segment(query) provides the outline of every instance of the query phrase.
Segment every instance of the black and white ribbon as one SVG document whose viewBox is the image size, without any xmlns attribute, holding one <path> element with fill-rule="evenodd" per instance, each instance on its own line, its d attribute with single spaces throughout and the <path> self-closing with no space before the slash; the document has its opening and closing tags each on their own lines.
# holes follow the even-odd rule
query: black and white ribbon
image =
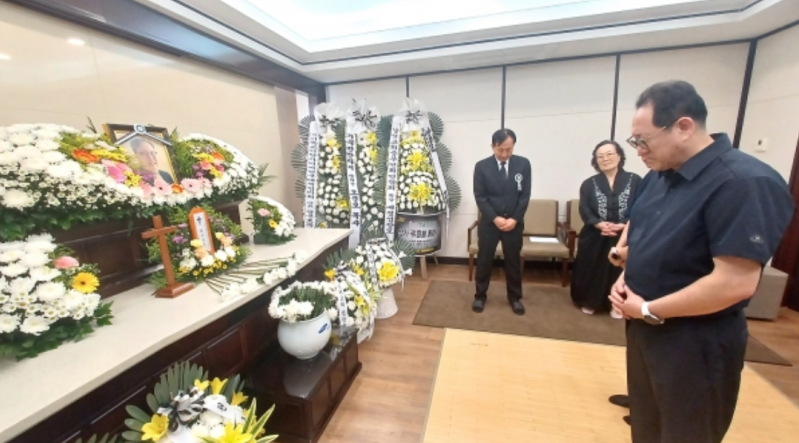
<svg viewBox="0 0 799 443">
<path fill-rule="evenodd" d="M 374 322 L 376 314 L 372 308 L 371 295 L 366 287 L 360 277 L 348 268 L 343 273 L 346 281 L 355 292 L 362 295 L 369 308 L 369 316 L 367 326 L 362 329 L 358 332 L 358 341 L 361 342 L 372 337 L 374 330 Z M 356 310 L 360 309 L 356 304 Z"/>
<path fill-rule="evenodd" d="M 316 209 L 318 172 L 319 152 L 319 142 L 320 136 L 317 122 L 310 122 L 307 144 L 306 172 L 305 177 L 304 212 L 304 227 L 309 228 L 315 228 L 317 224 Z"/>
<path fill-rule="evenodd" d="M 375 107 L 367 107 L 364 99 L 359 101 L 353 100 L 353 106 L 347 111 L 347 129 L 359 134 L 365 131 L 375 131 L 380 118 L 380 114 Z"/>
<path fill-rule="evenodd" d="M 347 302 L 345 292 L 348 288 L 343 274 L 345 267 L 342 265 L 336 269 L 336 278 L 337 300 L 336 305 L 338 310 L 339 326 L 339 330 L 342 335 L 347 326 L 348 313 Z"/>
<path fill-rule="evenodd" d="M 423 121 L 422 135 L 426 142 L 431 152 L 431 158 L 433 163 L 440 189 L 440 197 L 445 208 L 446 214 L 446 230 L 444 238 L 446 238 L 450 216 L 449 197 L 445 177 L 439 157 L 436 143 L 426 115 Z"/>
<path fill-rule="evenodd" d="M 386 237 L 389 241 L 393 241 L 395 234 L 397 206 L 398 204 L 397 193 L 399 174 L 399 150 L 401 126 L 403 121 L 401 116 L 395 116 L 393 119 L 389 145 L 388 150 L 388 157 L 386 178 L 384 230 Z"/>
<path fill-rule="evenodd" d="M 348 128 L 346 134 L 346 162 L 347 178 L 350 208 L 350 225 L 351 231 L 349 239 L 349 248 L 356 248 L 359 242 L 362 223 L 360 192 L 358 184 L 356 165 L 356 159 L 357 135 Z"/>
</svg>

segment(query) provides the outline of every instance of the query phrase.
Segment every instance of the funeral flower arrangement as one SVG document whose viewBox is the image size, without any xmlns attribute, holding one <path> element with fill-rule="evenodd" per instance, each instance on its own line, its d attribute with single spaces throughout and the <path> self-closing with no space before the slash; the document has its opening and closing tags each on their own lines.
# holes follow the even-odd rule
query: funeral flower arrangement
<svg viewBox="0 0 799 443">
<path fill-rule="evenodd" d="M 385 289 L 403 280 L 405 275 L 412 275 L 412 270 L 414 263 L 414 254 L 413 245 L 398 238 L 392 245 L 386 239 L 372 238 L 361 243 L 355 250 L 356 254 L 355 264 L 367 269 L 365 278 L 371 278 L 373 272 L 379 288 Z"/>
<path fill-rule="evenodd" d="M 281 244 L 286 243 L 292 240 L 296 237 L 293 233 L 295 225 L 295 219 L 289 210 L 284 206 L 278 202 L 267 197 L 259 196 L 252 196 L 249 200 L 248 207 L 250 214 L 250 219 L 252 222 L 255 230 L 254 239 L 254 243 L 259 244 Z"/>
<path fill-rule="evenodd" d="M 452 164 L 452 154 L 448 147 L 440 142 L 444 127 L 441 118 L 434 113 L 425 111 L 422 103 L 412 99 L 406 99 L 403 108 L 399 114 L 381 120 L 378 131 L 381 143 L 388 147 L 387 158 L 383 164 L 386 171 L 381 171 L 382 182 L 379 189 L 385 193 L 387 200 L 392 199 L 398 212 L 419 213 L 432 213 L 455 210 L 459 206 L 461 198 L 460 188 L 455 180 L 447 174 Z"/>
<path fill-rule="evenodd" d="M 121 435 L 128 442 L 150 441 L 157 443 L 266 443 L 276 440 L 277 435 L 261 436 L 265 425 L 274 410 L 274 406 L 259 417 L 254 398 L 249 407 L 244 406 L 248 399 L 242 392 L 243 382 L 238 374 L 222 381 L 218 378 L 210 379 L 204 368 L 185 362 L 169 369 L 155 386 L 154 392 L 146 396 L 149 413 L 135 406 L 126 406 L 131 418 L 124 422 L 130 429 Z"/>
<path fill-rule="evenodd" d="M 68 229 L 74 225 L 101 220 L 118 220 L 149 216 L 166 207 L 186 204 L 194 200 L 210 203 L 244 198 L 270 178 L 263 175 L 264 168 L 259 168 L 232 146 L 207 136 L 193 134 L 184 139 L 173 133 L 171 139 L 178 160 L 176 167 L 184 178 L 179 183 L 169 184 L 159 177 L 154 179 L 152 185 L 132 168 L 133 161 L 124 150 L 112 145 L 108 136 L 56 124 L 19 124 L 0 128 L 0 199 L 3 209 L 0 213 L 0 239 L 17 241 L 36 230 Z"/>
<path fill-rule="evenodd" d="M 301 141 L 292 153 L 292 165 L 300 174 L 294 189 L 300 199 L 304 199 L 304 227 L 323 227 L 340 228 L 349 227 L 350 204 L 343 187 L 345 178 L 343 146 L 336 134 L 337 127 L 343 126 L 342 112 L 332 104 L 322 103 L 314 109 L 315 121 L 311 121 L 310 116 L 305 118 L 300 122 L 299 127 Z"/>
<path fill-rule="evenodd" d="M 12 357 L 18 360 L 34 357 L 40 353 L 55 348 L 68 341 L 78 341 L 93 331 L 93 325 L 102 326 L 111 324 L 110 303 L 100 303 L 98 272 L 96 266 L 89 264 L 81 264 L 74 257 L 73 251 L 56 244 L 50 234 L 27 236 L 24 241 L 0 243 L 0 357 Z"/>
<path fill-rule="evenodd" d="M 188 223 L 189 217 L 189 211 L 180 207 L 171 208 L 165 212 L 169 224 L 176 223 L 177 230 L 167 235 L 167 243 L 175 271 L 175 277 L 177 281 L 190 282 L 196 282 L 208 279 L 237 267 L 243 263 L 249 253 L 247 249 L 234 244 L 235 240 L 241 235 L 241 228 L 227 217 L 208 206 L 201 207 L 208 214 L 214 245 L 214 251 L 208 250 L 199 239 L 192 239 L 192 234 Z M 148 243 L 148 256 L 151 262 L 157 263 L 161 261 L 161 253 L 157 239 L 151 239 Z M 166 286 L 166 281 L 163 271 L 158 271 L 151 277 L 150 282 L 160 288 Z"/>
<path fill-rule="evenodd" d="M 357 254 L 356 250 L 350 249 L 331 254 L 326 261 L 325 270 L 325 275 L 337 290 L 336 297 L 339 303 L 339 323 L 349 327 L 354 326 L 360 331 L 373 327 L 376 304 L 381 294 L 379 287 L 375 286 L 366 268 L 365 260 Z M 346 305 L 346 312 L 343 312 L 343 305 Z M 343 298 L 345 304 L 340 303 Z"/>
<path fill-rule="evenodd" d="M 274 318 L 283 320 L 289 323 L 314 319 L 325 313 L 334 321 L 339 314 L 335 307 L 336 288 L 334 284 L 327 282 L 295 282 L 286 287 L 274 289 L 268 313 Z"/>
<path fill-rule="evenodd" d="M 384 208 L 383 201 L 376 189 L 380 178 L 378 164 L 382 156 L 376 130 L 380 117 L 376 108 L 367 106 L 364 100 L 354 102 L 352 107 L 346 112 L 346 124 L 337 126 L 336 131 L 339 144 L 344 146 L 344 155 L 345 171 L 343 183 L 343 189 L 344 195 L 348 196 L 350 207 L 350 227 L 354 229 L 356 238 L 360 239 L 362 227 L 365 232 L 375 233 L 380 231 Z M 353 208 L 357 201 L 357 211 Z"/>
</svg>

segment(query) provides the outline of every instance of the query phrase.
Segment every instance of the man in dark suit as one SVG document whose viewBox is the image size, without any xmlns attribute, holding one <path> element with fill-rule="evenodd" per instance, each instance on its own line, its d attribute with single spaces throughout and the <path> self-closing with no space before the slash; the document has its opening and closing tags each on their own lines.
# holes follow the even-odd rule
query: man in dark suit
<svg viewBox="0 0 799 443">
<path fill-rule="evenodd" d="M 500 129 L 493 134 L 492 139 L 493 155 L 476 163 L 474 174 L 474 195 L 481 215 L 478 230 L 478 250 L 475 299 L 472 306 L 473 311 L 479 313 L 483 311 L 487 298 L 486 294 L 490 281 L 492 264 L 498 243 L 501 241 L 505 263 L 507 282 L 507 297 L 514 313 L 521 316 L 526 311 L 520 300 L 522 296 L 520 260 L 524 225 L 524 215 L 528 206 L 531 190 L 531 164 L 525 157 L 512 155 L 516 140 L 516 134 L 510 129 Z"/>
</svg>

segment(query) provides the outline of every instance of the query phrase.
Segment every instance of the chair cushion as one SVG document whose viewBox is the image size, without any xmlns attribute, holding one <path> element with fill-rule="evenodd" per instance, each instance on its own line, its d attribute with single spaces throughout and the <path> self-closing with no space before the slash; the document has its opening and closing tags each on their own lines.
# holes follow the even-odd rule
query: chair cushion
<svg viewBox="0 0 799 443">
<path fill-rule="evenodd" d="M 521 255 L 526 258 L 531 257 L 546 257 L 569 258 L 569 251 L 566 246 L 559 242 L 556 243 L 532 242 L 526 236 L 522 246 Z"/>
</svg>

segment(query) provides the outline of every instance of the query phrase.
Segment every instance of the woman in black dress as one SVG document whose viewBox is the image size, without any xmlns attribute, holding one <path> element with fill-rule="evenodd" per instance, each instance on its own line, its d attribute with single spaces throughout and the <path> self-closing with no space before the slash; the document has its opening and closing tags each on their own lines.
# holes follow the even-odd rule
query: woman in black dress
<svg viewBox="0 0 799 443">
<path fill-rule="evenodd" d="M 620 275 L 622 269 L 614 266 L 607 258 L 610 250 L 617 243 L 627 221 L 625 217 L 628 205 L 636 192 L 641 179 L 638 175 L 624 171 L 625 153 L 615 141 L 601 141 L 594 149 L 591 164 L 598 173 L 583 182 L 580 191 L 580 215 L 585 225 L 579 234 L 577 258 L 575 258 L 571 284 L 571 296 L 574 303 L 585 313 L 590 315 L 597 311 L 609 311 L 614 318 L 619 318 L 610 308 L 608 297 L 612 285 Z"/>
</svg>

